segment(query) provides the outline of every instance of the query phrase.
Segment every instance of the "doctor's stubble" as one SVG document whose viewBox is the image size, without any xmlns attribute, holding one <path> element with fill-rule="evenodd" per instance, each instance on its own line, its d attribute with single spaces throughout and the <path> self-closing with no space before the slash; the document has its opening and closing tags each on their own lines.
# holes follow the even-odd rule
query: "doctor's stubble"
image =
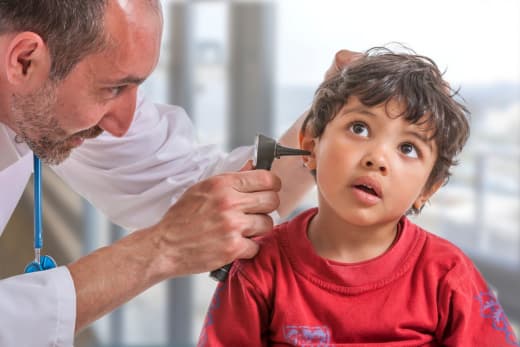
<svg viewBox="0 0 520 347">
<path fill-rule="evenodd" d="M 26 95 L 12 95 L 11 112 L 14 119 L 17 130 L 17 141 L 26 143 L 31 150 L 45 163 L 51 165 L 57 165 L 64 161 L 70 154 L 74 147 L 69 141 L 76 138 L 82 138 L 87 139 L 99 136 L 103 131 L 98 125 L 94 126 L 90 128 L 68 136 L 66 131 L 60 126 L 55 114 L 56 106 L 58 102 L 55 83 L 48 81 L 41 89 L 33 93 Z"/>
</svg>

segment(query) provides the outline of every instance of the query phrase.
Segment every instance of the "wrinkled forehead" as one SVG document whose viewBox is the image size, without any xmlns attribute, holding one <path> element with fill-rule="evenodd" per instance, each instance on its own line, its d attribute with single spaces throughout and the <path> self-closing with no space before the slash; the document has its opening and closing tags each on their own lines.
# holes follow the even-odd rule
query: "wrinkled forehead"
<svg viewBox="0 0 520 347">
<path fill-rule="evenodd" d="M 157 64 L 160 52 L 162 33 L 162 15 L 149 5 L 149 1 L 137 0 L 110 0 L 105 17 L 105 39 L 106 43 L 103 50 L 99 52 L 86 57 L 83 62 L 89 76 L 95 83 L 110 84 L 124 84 L 128 82 L 141 81 L 149 76 Z"/>
<path fill-rule="evenodd" d="M 157 12 L 161 12 L 161 5 L 160 0 L 109 0 L 109 5 L 111 2 L 115 5 L 123 9 L 125 9 L 129 10 L 134 7 L 139 6 L 144 6 L 156 11 Z"/>
<path fill-rule="evenodd" d="M 158 0 L 109 0 L 107 7 L 105 19 L 105 23 L 108 27 L 113 23 L 119 23 L 123 22 L 129 24 L 147 26 L 153 23 L 162 25 L 163 18 L 162 17 L 162 9 Z"/>
<path fill-rule="evenodd" d="M 157 8 L 149 4 L 156 1 L 141 0 L 112 0 L 108 6 L 105 18 L 105 30 L 109 44 L 113 46 L 124 45 L 128 46 L 137 45 L 141 45 L 149 40 L 153 43 L 160 43 L 162 35 L 163 23 L 162 12 L 155 9 Z"/>
</svg>

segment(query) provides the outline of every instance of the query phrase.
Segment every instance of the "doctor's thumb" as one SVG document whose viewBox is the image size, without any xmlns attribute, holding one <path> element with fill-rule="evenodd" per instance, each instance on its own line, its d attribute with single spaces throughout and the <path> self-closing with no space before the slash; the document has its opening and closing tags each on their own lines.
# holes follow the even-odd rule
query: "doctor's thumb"
<svg viewBox="0 0 520 347">
<path fill-rule="evenodd" d="M 363 54 L 359 52 L 343 49 L 336 52 L 333 61 L 331 65 L 325 74 L 325 79 L 328 79 L 338 74 L 340 71 L 358 58 L 362 56 Z"/>
<path fill-rule="evenodd" d="M 254 169 L 252 160 L 248 160 L 244 165 L 239 171 L 247 171 L 252 170 Z"/>
</svg>

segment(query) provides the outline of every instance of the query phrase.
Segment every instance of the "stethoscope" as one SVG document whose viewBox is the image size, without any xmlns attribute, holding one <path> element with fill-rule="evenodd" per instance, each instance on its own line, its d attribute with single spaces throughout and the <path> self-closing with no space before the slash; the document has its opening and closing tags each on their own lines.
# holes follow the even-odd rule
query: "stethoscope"
<svg viewBox="0 0 520 347">
<path fill-rule="evenodd" d="M 41 178 L 41 160 L 35 155 L 33 155 L 34 165 L 34 183 L 33 187 L 34 191 L 34 249 L 35 257 L 33 261 L 26 266 L 24 272 L 29 273 L 51 269 L 56 267 L 57 265 L 54 259 L 50 256 L 40 254 L 43 245 L 42 226 L 42 201 Z"/>
</svg>

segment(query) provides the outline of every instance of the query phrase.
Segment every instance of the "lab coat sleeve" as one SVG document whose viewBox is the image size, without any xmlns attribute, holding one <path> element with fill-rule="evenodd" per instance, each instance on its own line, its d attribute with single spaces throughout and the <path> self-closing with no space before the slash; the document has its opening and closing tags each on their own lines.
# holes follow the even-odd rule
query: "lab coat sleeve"
<svg viewBox="0 0 520 347">
<path fill-rule="evenodd" d="M 28 347 L 69 347 L 73 345 L 76 314 L 76 299 L 74 287 L 69 271 L 66 267 L 59 267 L 55 269 L 12 277 L 0 281 L 0 346 L 11 347 L 21 346 Z"/>
<path fill-rule="evenodd" d="M 199 181 L 213 175 L 227 171 L 235 171 L 241 168 L 252 155 L 252 147 L 239 148 L 228 154 L 219 151 L 216 146 L 198 145 L 192 124 L 183 109 L 177 106 L 154 104 L 139 95 L 134 120 L 127 134 L 120 139 L 105 133 L 95 139 L 88 140 L 80 147 L 74 150 L 71 156 L 62 164 L 53 169 L 78 192 L 99 209 L 103 211 L 111 221 L 129 229 L 143 228 L 157 223 L 167 210 L 182 194 L 188 188 Z"/>
</svg>

